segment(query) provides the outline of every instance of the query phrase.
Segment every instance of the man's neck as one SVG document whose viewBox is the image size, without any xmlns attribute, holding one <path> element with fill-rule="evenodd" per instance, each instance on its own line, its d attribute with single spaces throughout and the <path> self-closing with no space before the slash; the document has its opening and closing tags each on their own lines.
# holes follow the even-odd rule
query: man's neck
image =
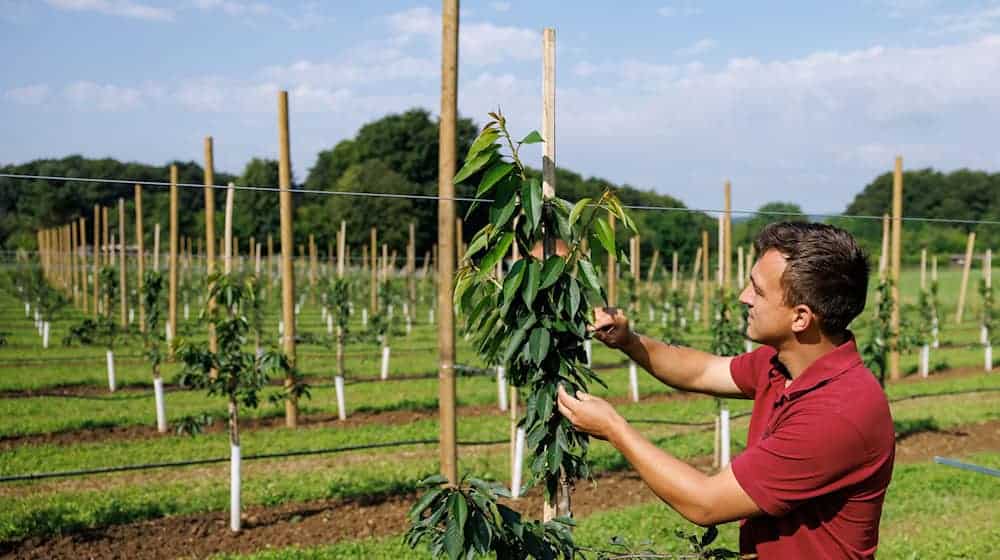
<svg viewBox="0 0 1000 560">
<path fill-rule="evenodd" d="M 814 362 L 848 340 L 848 336 L 845 334 L 835 338 L 831 338 L 823 335 L 810 336 L 796 336 L 777 348 L 778 352 L 777 359 L 783 364 L 793 380 L 798 377 Z"/>
</svg>

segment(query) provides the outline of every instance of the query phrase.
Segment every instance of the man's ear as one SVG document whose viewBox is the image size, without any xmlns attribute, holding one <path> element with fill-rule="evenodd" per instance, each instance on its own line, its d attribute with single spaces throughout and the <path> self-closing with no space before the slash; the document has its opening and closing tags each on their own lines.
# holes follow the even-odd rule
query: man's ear
<svg viewBox="0 0 1000 560">
<path fill-rule="evenodd" d="M 792 327 L 793 332 L 798 333 L 804 332 L 810 328 L 816 320 L 816 317 L 812 310 L 807 305 L 801 304 L 793 307 L 793 314 L 794 312 Z"/>
</svg>

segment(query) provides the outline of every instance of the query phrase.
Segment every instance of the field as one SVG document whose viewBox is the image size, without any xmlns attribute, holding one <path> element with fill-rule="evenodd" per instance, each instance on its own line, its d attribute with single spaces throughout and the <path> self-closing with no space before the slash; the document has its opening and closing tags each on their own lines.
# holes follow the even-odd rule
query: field
<svg viewBox="0 0 1000 560">
<path fill-rule="evenodd" d="M 224 400 L 178 386 L 179 363 L 165 364 L 167 416 L 172 432 L 156 432 L 150 370 L 136 336 L 115 348 L 118 391 L 108 393 L 104 349 L 98 345 L 63 347 L 57 343 L 80 318 L 78 310 L 68 311 L 51 324 L 53 344 L 45 350 L 21 302 L 9 292 L 0 296 L 0 320 L 8 341 L 0 350 L 0 477 L 126 467 L 116 472 L 3 481 L 0 487 L 0 554 L 18 558 L 94 557 L 357 558 L 423 557 L 425 550 L 408 550 L 400 539 L 418 481 L 438 470 L 436 326 L 427 322 L 432 285 L 422 281 L 411 334 L 394 336 L 389 380 L 379 380 L 380 350 L 375 340 L 354 339 L 346 347 L 346 421 L 337 420 L 333 383 L 333 358 L 319 304 L 304 299 L 297 327 L 308 335 L 299 347 L 299 369 L 311 386 L 311 398 L 302 402 L 302 423 L 296 431 L 283 428 L 283 408 L 266 402 L 244 413 L 243 533 L 235 537 L 227 530 L 228 474 Z M 941 320 L 940 348 L 932 354 L 932 375 L 919 378 L 915 349 L 902 358 L 903 380 L 887 385 L 898 436 L 897 466 L 882 522 L 880 558 L 988 557 L 1000 534 L 999 489 L 984 476 L 931 463 L 936 454 L 996 468 L 1000 462 L 1000 376 L 982 372 L 982 348 L 978 343 L 978 294 L 971 289 L 965 322 L 955 326 L 951 319 L 960 271 L 943 269 L 940 282 Z M 674 529 L 697 530 L 656 500 L 613 449 L 599 442 L 590 450 L 595 482 L 578 486 L 574 495 L 578 543 L 604 550 L 615 535 L 636 544 L 651 539 L 658 550 L 682 550 Z M 676 392 L 640 375 L 640 403 L 629 401 L 627 367 L 621 356 L 595 344 L 593 363 L 609 387 L 595 387 L 660 446 L 706 470 L 712 469 L 716 405 L 712 399 Z M 458 337 L 458 362 L 463 365 L 458 381 L 460 469 L 506 483 L 510 479 L 509 415 L 499 410 L 494 371 L 483 369 L 466 341 Z M 734 455 L 744 446 L 749 401 L 731 401 Z M 902 282 L 904 304 L 916 303 L 918 271 L 906 270 Z M 204 335 L 195 308 L 180 333 L 193 339 Z M 685 335 L 689 344 L 706 348 L 710 336 L 699 325 Z M 541 500 L 535 489 L 517 506 L 540 516 Z M 265 322 L 277 337 L 278 302 L 269 300 Z M 737 529 L 733 523 L 721 528 L 720 544 L 734 548 Z M 201 426 L 201 433 L 179 434 L 172 430 L 183 424 Z M 352 316 L 351 332 L 365 333 L 358 317 Z M 366 292 L 359 289 L 354 305 L 364 306 Z M 656 320 L 638 328 L 657 334 Z"/>
</svg>

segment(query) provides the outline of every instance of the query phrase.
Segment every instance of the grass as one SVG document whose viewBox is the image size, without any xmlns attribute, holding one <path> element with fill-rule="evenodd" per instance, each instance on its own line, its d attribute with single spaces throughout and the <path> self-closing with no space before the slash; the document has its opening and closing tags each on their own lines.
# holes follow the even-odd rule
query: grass
<svg viewBox="0 0 1000 560">
<path fill-rule="evenodd" d="M 995 506 L 1000 497 L 1000 486 L 980 475 L 929 463 L 896 465 L 883 512 L 880 531 L 879 558 L 905 560 L 921 558 L 994 558 L 996 553 L 995 545 L 1000 539 L 1000 510 Z M 689 533 L 702 532 L 660 502 L 598 512 L 579 520 L 575 535 L 578 545 L 607 550 L 612 537 L 622 537 L 634 544 L 650 541 L 649 547 L 659 552 L 686 552 L 686 544 L 674 535 L 675 529 Z M 431 558 L 423 547 L 411 550 L 403 544 L 399 535 L 375 539 L 351 540 L 312 549 L 290 548 L 244 555 L 219 555 L 215 560 L 293 560 Z M 730 523 L 722 526 L 716 544 L 734 550 L 738 547 L 738 524 Z M 984 453 L 968 457 L 970 461 L 995 468 L 1000 467 L 1000 453 Z"/>
</svg>

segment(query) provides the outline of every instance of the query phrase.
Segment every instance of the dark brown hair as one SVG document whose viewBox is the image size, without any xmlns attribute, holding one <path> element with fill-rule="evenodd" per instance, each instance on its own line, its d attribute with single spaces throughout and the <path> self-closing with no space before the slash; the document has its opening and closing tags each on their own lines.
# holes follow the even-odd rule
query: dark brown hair
<svg viewBox="0 0 1000 560">
<path fill-rule="evenodd" d="M 806 305 L 817 315 L 820 331 L 829 336 L 843 334 L 852 320 L 862 312 L 865 306 L 870 265 L 867 256 L 850 233 L 831 225 L 799 222 L 780 222 L 767 225 L 757 236 L 754 245 L 759 257 L 772 248 L 786 257 L 787 265 L 780 281 L 784 291 L 784 303 L 789 306 Z"/>
</svg>

